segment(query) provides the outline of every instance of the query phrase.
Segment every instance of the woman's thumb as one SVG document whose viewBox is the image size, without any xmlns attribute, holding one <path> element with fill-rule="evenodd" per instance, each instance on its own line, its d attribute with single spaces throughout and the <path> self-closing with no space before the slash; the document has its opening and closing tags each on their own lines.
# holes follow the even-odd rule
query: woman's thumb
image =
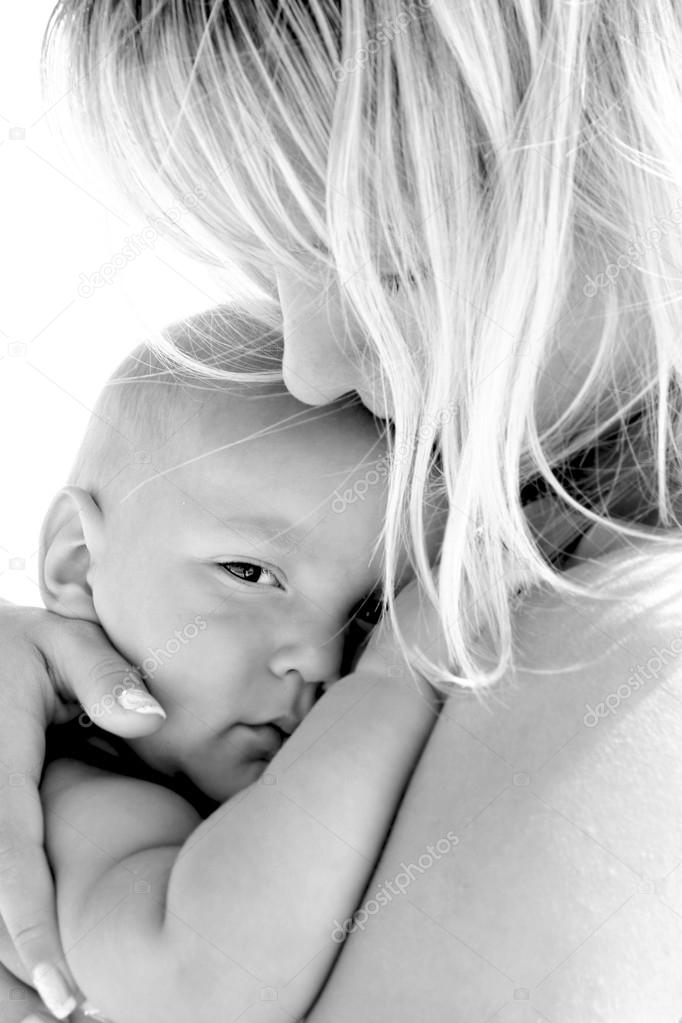
<svg viewBox="0 0 682 1023">
<path fill-rule="evenodd" d="M 54 621 L 43 625 L 40 647 L 48 662 L 57 693 L 64 701 L 78 701 L 92 722 L 102 729 L 126 738 L 131 738 L 153 733 L 159 729 L 166 717 L 161 706 L 148 691 L 140 675 L 111 645 L 102 629 L 93 623 L 75 619 L 59 619 L 55 616 Z"/>
</svg>

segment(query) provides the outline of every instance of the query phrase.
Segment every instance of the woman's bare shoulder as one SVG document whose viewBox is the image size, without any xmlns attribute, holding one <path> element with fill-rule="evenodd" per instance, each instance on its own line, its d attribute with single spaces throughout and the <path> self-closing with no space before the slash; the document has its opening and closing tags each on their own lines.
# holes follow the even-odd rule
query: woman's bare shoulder
<svg viewBox="0 0 682 1023">
<path fill-rule="evenodd" d="M 613 550 L 602 558 L 574 566 L 564 579 L 583 588 L 579 593 L 532 591 L 517 608 L 514 621 L 515 660 L 519 671 L 559 677 L 564 673 L 575 674 L 589 685 L 602 686 L 609 679 L 619 683 L 626 681 L 631 672 L 648 663 L 661 642 L 664 646 L 652 663 L 656 677 L 676 676 L 682 666 L 678 647 L 682 646 L 682 536 L 678 542 L 663 547 L 651 541 L 631 548 Z"/>
<path fill-rule="evenodd" d="M 463 690 L 451 695 L 413 777 L 369 893 L 381 907 L 350 938 L 313 1021 L 356 1019 L 355 984 L 379 985 L 381 1003 L 395 1021 L 446 1017 L 455 1021 L 545 1018 L 571 1023 L 639 1023 L 643 1020 L 676 1019 L 682 1002 L 682 864 L 682 543 L 678 551 L 659 551 L 644 559 L 611 554 L 595 567 L 580 569 L 610 596 L 600 601 L 534 594 L 517 610 L 515 633 L 521 667 L 485 695 Z"/>
<path fill-rule="evenodd" d="M 673 1018 L 682 1000 L 682 979 L 676 966 L 682 946 L 682 817 L 679 811 L 682 800 L 682 544 L 665 549 L 649 543 L 634 551 L 615 551 L 573 573 L 596 590 L 593 598 L 533 595 L 515 619 L 518 672 L 483 699 L 455 696 L 446 705 L 452 742 L 461 731 L 486 750 L 486 764 L 509 769 L 497 797 L 463 830 L 460 865 L 472 883 L 469 896 L 453 913 L 459 922 L 470 914 L 461 937 L 478 935 L 481 950 L 534 995 L 533 1006 L 553 1019 L 611 1021 Z"/>
<path fill-rule="evenodd" d="M 453 695 L 447 705 L 447 718 L 480 738 L 519 769 L 548 785 L 584 789 L 589 772 L 599 772 L 602 780 L 620 771 L 630 776 L 633 766 L 646 758 L 654 774 L 641 771 L 629 789 L 631 798 L 652 784 L 666 754 L 682 765 L 682 647 L 682 542 L 674 550 L 647 545 L 636 552 L 614 552 L 602 560 L 581 566 L 573 574 L 575 580 L 591 585 L 592 596 L 536 592 L 518 607 L 514 623 L 516 670 L 491 690 L 476 695 L 466 690 Z M 580 795 L 583 804 L 597 799 L 601 784 Z M 678 778 L 682 786 L 682 774 L 673 769 L 668 780 Z"/>
</svg>

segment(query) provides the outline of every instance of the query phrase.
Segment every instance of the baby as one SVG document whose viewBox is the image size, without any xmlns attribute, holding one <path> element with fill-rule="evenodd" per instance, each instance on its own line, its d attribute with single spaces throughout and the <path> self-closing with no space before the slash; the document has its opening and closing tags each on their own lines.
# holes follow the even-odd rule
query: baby
<svg viewBox="0 0 682 1023">
<path fill-rule="evenodd" d="M 260 372 L 261 382 L 232 382 L 169 368 L 144 345 L 126 359 L 98 402 L 69 481 L 50 505 L 41 534 L 40 586 L 45 606 L 56 613 L 99 622 L 114 646 L 139 670 L 167 716 L 156 734 L 124 741 L 77 722 L 53 730 L 41 792 L 46 820 L 46 846 L 55 876 L 60 930 L 69 966 L 94 1010 L 120 1023 L 272 1019 L 272 999 L 287 1019 L 298 1019 L 311 1007 L 339 950 L 338 922 L 353 915 L 371 874 L 401 795 L 437 715 L 438 698 L 426 685 L 421 693 L 402 666 L 380 657 L 341 678 L 344 641 L 353 611 L 380 585 L 377 553 L 387 496 L 384 475 L 372 468 L 386 460 L 385 436 L 363 405 L 344 400 L 319 408 L 302 405 L 266 377 L 282 357 L 278 339 L 236 312 L 218 311 L 174 330 L 175 345 L 205 365 Z M 63 1019 L 74 1004 L 51 1004 L 51 1010 Z"/>
</svg>

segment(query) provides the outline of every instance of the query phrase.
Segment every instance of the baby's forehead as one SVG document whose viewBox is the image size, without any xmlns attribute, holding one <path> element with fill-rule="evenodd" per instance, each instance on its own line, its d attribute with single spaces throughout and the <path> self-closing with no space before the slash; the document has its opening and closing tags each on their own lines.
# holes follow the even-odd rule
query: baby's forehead
<svg viewBox="0 0 682 1023">
<path fill-rule="evenodd" d="M 197 505 L 220 516 L 228 508 L 284 510 L 285 505 L 312 514 L 330 503 L 337 491 L 387 458 L 382 428 L 363 406 L 346 407 L 341 403 L 321 407 L 305 406 L 281 391 L 267 394 L 217 393 L 204 400 L 173 437 L 172 449 L 165 453 L 163 473 L 170 488 L 177 487 Z M 377 474 L 377 481 L 386 479 L 387 472 Z M 377 487 L 375 499 L 379 501 L 382 488 Z M 156 492 L 162 500 L 165 486 Z"/>
<path fill-rule="evenodd" d="M 304 453 L 312 449 L 326 451 L 330 458 L 351 458 L 366 449 L 383 450 L 385 442 L 383 429 L 374 418 L 359 402 L 343 401 L 317 407 L 301 404 L 280 386 L 221 390 L 211 393 L 203 400 L 195 418 L 195 441 L 219 448 L 224 445 L 227 451 L 248 446 L 252 457 L 257 458 L 275 450 Z"/>
<path fill-rule="evenodd" d="M 319 559 L 358 558 L 367 568 L 367 557 L 382 527 L 384 515 L 384 487 L 388 473 L 379 469 L 387 455 L 380 424 L 361 406 L 304 406 L 286 393 L 253 395 L 216 393 L 196 405 L 173 437 L 172 448 L 146 472 L 133 507 L 119 509 L 127 528 L 133 528 L 130 512 L 158 533 L 200 536 L 202 544 L 222 546 L 228 535 L 251 536 L 255 543 L 281 544 Z M 349 515 L 336 514 L 341 493 L 373 470 L 369 495 L 354 503 Z"/>
</svg>

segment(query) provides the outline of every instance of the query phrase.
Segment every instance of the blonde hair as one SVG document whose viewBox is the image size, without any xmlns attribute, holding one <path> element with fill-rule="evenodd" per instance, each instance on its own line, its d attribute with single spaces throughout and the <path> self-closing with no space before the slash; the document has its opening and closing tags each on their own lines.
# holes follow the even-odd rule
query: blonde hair
<svg viewBox="0 0 682 1023">
<path fill-rule="evenodd" d="M 473 688 L 494 682 L 512 665 L 513 596 L 533 584 L 580 596 L 585 590 L 560 571 L 562 545 L 594 522 L 621 514 L 623 535 L 647 536 L 637 522 L 679 527 L 674 508 L 680 492 L 680 315 L 676 275 L 682 262 L 681 234 L 654 225 L 673 224 L 682 189 L 682 15 L 672 0 L 488 0 L 454 4 L 449 0 L 344 0 L 217 2 L 61 0 L 46 36 L 46 65 L 56 81 L 60 43 L 66 44 L 69 98 L 90 137 L 137 208 L 163 217 L 164 205 L 201 187 L 201 201 L 167 232 L 183 249 L 217 267 L 240 267 L 259 294 L 258 316 L 265 330 L 282 325 L 272 266 L 296 270 L 312 260 L 343 285 L 345 298 L 380 361 L 395 410 L 389 508 L 384 536 L 387 592 L 391 613 L 397 551 L 405 538 L 426 600 L 438 611 L 449 654 L 447 666 L 424 650 L 413 652 L 413 665 L 446 690 L 452 682 Z M 541 431 L 538 424 L 539 380 L 557 346 L 570 283 L 579 271 L 582 247 L 601 258 L 605 272 L 583 286 L 604 293 L 605 315 L 589 373 L 570 403 Z M 436 579 L 429 564 L 423 528 L 428 480 L 435 478 L 450 506 Z M 405 339 L 380 269 L 378 251 L 390 259 L 418 329 L 418 345 Z M 538 474 L 547 496 L 531 516 L 523 512 L 520 490 Z M 633 348 L 625 381 L 613 368 Z M 492 642 L 497 658 L 493 666 L 484 652 Z M 646 231 L 651 245 L 636 246 Z"/>
</svg>

